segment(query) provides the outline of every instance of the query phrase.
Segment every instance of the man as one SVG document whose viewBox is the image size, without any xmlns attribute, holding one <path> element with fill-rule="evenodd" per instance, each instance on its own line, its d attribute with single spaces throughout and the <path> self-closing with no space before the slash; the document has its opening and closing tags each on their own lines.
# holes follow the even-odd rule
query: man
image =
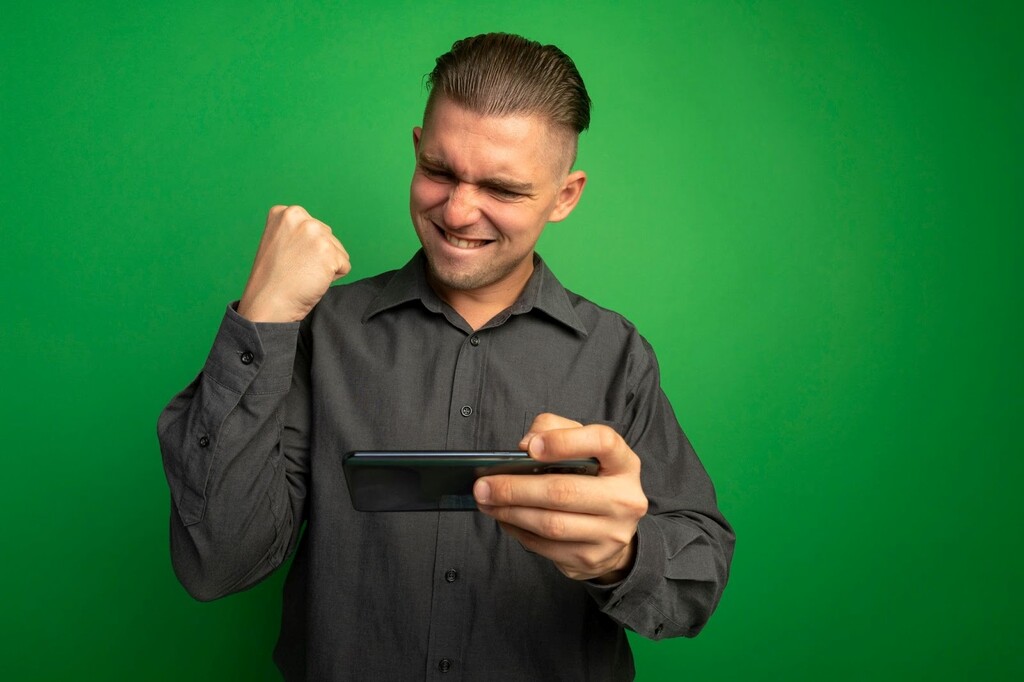
<svg viewBox="0 0 1024 682">
<path fill-rule="evenodd" d="M 436 62 L 422 127 L 413 128 L 415 164 L 410 201 L 412 220 L 423 247 L 404 268 L 344 286 L 328 288 L 349 271 L 349 255 L 330 229 L 298 206 L 273 207 L 238 309 L 229 307 L 202 374 L 160 415 L 159 432 L 172 499 L 171 540 L 175 572 L 192 595 L 204 601 L 246 588 L 272 572 L 297 548 L 285 588 L 282 630 L 274 658 L 287 679 L 625 680 L 635 673 L 623 627 L 653 639 L 697 633 L 715 607 L 727 579 L 734 534 L 716 507 L 713 488 L 662 393 L 654 354 L 632 324 L 563 289 L 533 249 L 546 224 L 569 216 L 584 191 L 586 174 L 573 169 L 578 134 L 588 127 L 590 99 L 573 62 L 559 50 L 510 35 L 490 34 L 462 40 Z M 341 467 L 341 453 L 353 450 L 510 450 L 517 446 L 543 462 L 594 456 L 600 463 L 598 475 L 489 476 L 473 488 L 480 512 L 365 513 L 353 511 Z"/>
</svg>

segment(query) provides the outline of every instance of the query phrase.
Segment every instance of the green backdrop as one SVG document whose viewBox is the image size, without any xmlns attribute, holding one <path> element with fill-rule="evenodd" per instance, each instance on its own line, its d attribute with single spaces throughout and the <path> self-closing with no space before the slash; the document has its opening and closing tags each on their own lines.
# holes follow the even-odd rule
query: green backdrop
<svg viewBox="0 0 1024 682">
<path fill-rule="evenodd" d="M 630 317 L 660 353 L 666 390 L 713 478 L 739 537 L 732 579 L 716 616 L 697 640 L 634 641 L 640 680 L 1022 679 L 1022 451 L 1015 429 L 1022 411 L 1022 85 L 1021 13 L 1011 2 L 464 2 L 230 3 L 3 3 L 0 25 L 0 379 L 3 383 L 3 535 L 0 676 L 5 679 L 275 680 L 269 653 L 276 635 L 281 573 L 251 591 L 210 604 L 192 602 L 171 575 L 167 549 L 168 497 L 154 431 L 158 411 L 200 368 L 226 302 L 240 295 L 269 205 L 299 202 L 335 228 L 353 257 L 355 279 L 403 264 L 417 244 L 407 214 L 412 133 L 425 101 L 422 77 L 456 37 L 492 30 L 513 31 L 559 45 L 575 58 L 595 101 L 592 130 L 583 137 L 579 164 L 591 174 L 582 204 L 569 221 L 550 227 L 539 248 L 566 286 Z"/>
</svg>

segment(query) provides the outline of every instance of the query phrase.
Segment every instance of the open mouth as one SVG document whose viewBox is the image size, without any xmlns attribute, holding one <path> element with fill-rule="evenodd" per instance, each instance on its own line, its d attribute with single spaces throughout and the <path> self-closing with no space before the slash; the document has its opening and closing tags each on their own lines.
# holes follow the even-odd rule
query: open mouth
<svg viewBox="0 0 1024 682">
<path fill-rule="evenodd" d="M 480 248 L 492 242 L 493 240 L 466 239 L 458 237 L 438 227 L 437 228 L 445 240 L 454 247 L 461 249 L 475 249 Z"/>
</svg>

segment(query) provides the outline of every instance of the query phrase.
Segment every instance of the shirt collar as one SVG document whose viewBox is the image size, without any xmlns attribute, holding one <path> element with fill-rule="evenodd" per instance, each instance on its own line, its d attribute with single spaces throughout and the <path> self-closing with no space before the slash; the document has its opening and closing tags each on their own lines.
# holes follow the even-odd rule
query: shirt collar
<svg viewBox="0 0 1024 682">
<path fill-rule="evenodd" d="M 515 315 L 527 313 L 535 309 L 584 336 L 589 335 L 572 306 L 568 293 L 548 268 L 541 257 L 534 253 L 534 270 L 523 291 L 511 307 L 510 314 Z M 397 271 L 380 292 L 371 300 L 362 317 L 363 324 L 378 314 L 406 303 L 419 300 L 431 312 L 443 314 L 446 305 L 428 284 L 426 274 L 426 260 L 421 248 L 404 267 Z"/>
</svg>

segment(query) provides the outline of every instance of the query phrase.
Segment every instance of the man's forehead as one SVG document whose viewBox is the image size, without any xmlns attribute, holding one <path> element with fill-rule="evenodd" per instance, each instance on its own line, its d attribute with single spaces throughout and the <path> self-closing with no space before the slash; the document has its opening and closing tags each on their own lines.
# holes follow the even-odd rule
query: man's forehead
<svg viewBox="0 0 1024 682">
<path fill-rule="evenodd" d="M 418 154 L 419 159 L 448 168 L 458 160 L 448 158 L 449 153 L 456 154 L 477 144 L 489 146 L 491 150 L 501 152 L 493 160 L 506 167 L 513 176 L 524 170 L 523 166 L 533 163 L 546 166 L 559 166 L 573 140 L 572 134 L 553 124 L 544 116 L 525 112 L 505 114 L 481 113 L 445 98 L 441 98 L 428 109 L 422 128 L 423 132 Z"/>
</svg>

